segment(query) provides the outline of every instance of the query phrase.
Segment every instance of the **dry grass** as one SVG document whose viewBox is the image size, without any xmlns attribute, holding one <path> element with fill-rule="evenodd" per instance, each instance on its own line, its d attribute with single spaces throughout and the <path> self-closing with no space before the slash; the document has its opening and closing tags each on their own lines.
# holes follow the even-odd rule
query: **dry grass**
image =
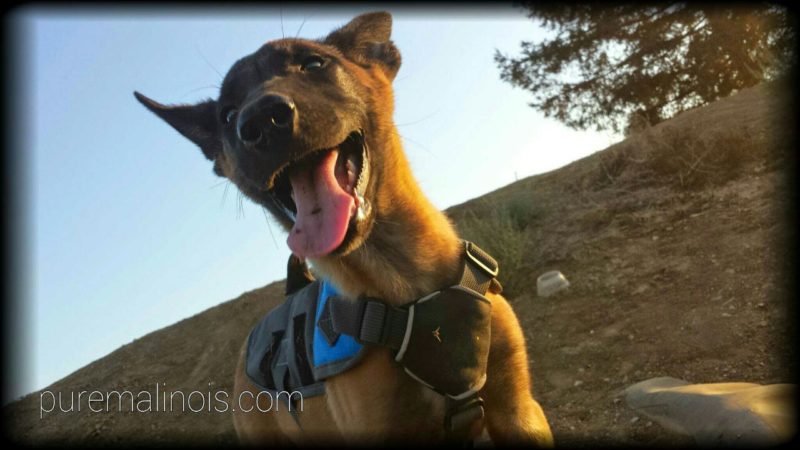
<svg viewBox="0 0 800 450">
<path fill-rule="evenodd" d="M 671 185 L 682 189 L 697 190 L 713 185 L 718 185 L 739 177 L 751 164 L 768 164 L 764 133 L 755 133 L 751 127 L 708 131 L 697 125 L 680 127 L 667 125 L 645 129 L 619 144 L 598 155 L 598 168 L 591 183 L 593 189 L 600 189 L 612 183 L 623 182 L 637 185 L 657 183 Z"/>
</svg>

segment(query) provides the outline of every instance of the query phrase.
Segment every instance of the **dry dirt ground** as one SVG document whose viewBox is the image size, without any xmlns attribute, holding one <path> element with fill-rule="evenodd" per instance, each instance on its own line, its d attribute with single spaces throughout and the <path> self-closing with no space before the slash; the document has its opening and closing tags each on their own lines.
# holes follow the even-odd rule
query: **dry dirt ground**
<svg viewBox="0 0 800 450">
<path fill-rule="evenodd" d="M 620 396 L 621 390 L 641 380 L 666 375 L 696 383 L 742 381 L 766 384 L 794 382 L 795 356 L 789 343 L 795 325 L 789 301 L 793 285 L 789 277 L 796 227 L 790 210 L 794 207 L 792 137 L 794 108 L 782 87 L 762 85 L 676 118 L 558 170 L 521 181 L 448 210 L 458 225 L 469 215 L 491 214 L 492 208 L 513 202 L 535 208 L 521 228 L 526 244 L 512 274 L 518 279 L 511 301 L 525 330 L 534 380 L 534 391 L 548 415 L 558 446 L 590 446 L 605 444 L 669 446 L 691 444 L 692 440 L 671 433 L 644 418 L 637 417 Z M 155 392 L 157 382 L 162 390 L 232 391 L 232 370 L 240 345 L 254 322 L 283 299 L 280 281 L 252 291 L 171 326 L 142 337 L 46 388 L 50 392 L 61 392 L 68 407 L 70 392 L 126 390 Z M 12 439 L 30 444 L 63 442 L 87 444 L 134 443 L 161 444 L 177 443 L 224 444 L 235 442 L 230 412 L 89 412 L 84 401 L 82 412 L 40 414 L 38 391 L 4 408 L 5 429 Z M 697 151 L 728 152 L 727 146 L 743 145 L 749 150 L 744 162 L 729 170 L 687 157 L 682 147 L 714 132 L 721 136 L 737 134 L 745 143 L 719 139 Z M 550 298 L 536 298 L 535 277 L 551 268 L 563 271 L 572 287 Z M 673 173 L 648 163 L 658 142 L 673 142 L 675 146 L 664 151 L 681 161 Z M 504 255 L 499 253 L 502 280 Z"/>
</svg>

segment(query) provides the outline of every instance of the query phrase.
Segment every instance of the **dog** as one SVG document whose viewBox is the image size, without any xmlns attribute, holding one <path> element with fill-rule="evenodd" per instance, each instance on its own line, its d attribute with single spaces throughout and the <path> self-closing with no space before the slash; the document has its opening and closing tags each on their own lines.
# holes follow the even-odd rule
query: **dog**
<svg viewBox="0 0 800 450">
<path fill-rule="evenodd" d="M 414 179 L 393 121 L 393 81 L 401 65 L 401 55 L 391 39 L 392 17 L 386 12 L 363 14 L 319 40 L 287 38 L 267 42 L 260 49 L 236 62 L 224 78 L 218 98 L 190 105 L 165 105 L 134 92 L 141 103 L 194 143 L 213 164 L 213 173 L 228 178 L 252 201 L 267 208 L 288 233 L 288 243 L 296 262 L 310 261 L 315 277 L 330 281 L 344 299 L 376 298 L 395 308 L 455 283 L 464 268 L 464 246 L 448 218 L 428 201 Z M 444 397 L 412 377 L 395 360 L 390 348 L 367 345 L 355 367 L 325 380 L 324 395 L 304 399 L 302 411 L 295 416 L 285 410 L 258 412 L 251 397 L 240 394 L 259 390 L 246 374 L 247 342 L 236 367 L 235 397 L 252 400 L 233 415 L 236 432 L 243 444 L 437 442 L 446 438 L 442 425 L 448 411 Z M 479 392 L 484 411 L 482 419 L 470 425 L 469 437 L 484 429 L 496 445 L 519 443 L 552 446 L 552 434 L 542 409 L 532 395 L 526 348 L 519 322 L 496 282 L 484 293 L 491 305 L 491 330 L 484 382 Z M 449 337 L 432 330 L 438 342 Z"/>
</svg>

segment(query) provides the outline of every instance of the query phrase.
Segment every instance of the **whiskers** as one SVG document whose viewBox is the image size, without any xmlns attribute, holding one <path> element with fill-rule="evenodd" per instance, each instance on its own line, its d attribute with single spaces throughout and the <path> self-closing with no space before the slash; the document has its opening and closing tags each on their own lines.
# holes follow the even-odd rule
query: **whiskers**
<svg viewBox="0 0 800 450">
<path fill-rule="evenodd" d="M 210 188 L 217 188 L 224 183 L 224 188 L 220 202 L 220 208 L 224 208 L 227 199 L 228 189 L 234 184 L 227 178 L 215 184 Z M 236 216 L 237 220 L 245 217 L 244 209 L 243 204 L 243 195 L 240 190 L 236 189 L 237 195 L 237 203 L 236 207 L 237 209 Z"/>
<path fill-rule="evenodd" d="M 295 38 L 299 38 L 298 37 L 302 29 L 306 22 L 307 18 L 304 14 L 304 16 L 302 22 L 297 31 L 295 35 Z"/>
<path fill-rule="evenodd" d="M 222 185 L 224 185 L 224 189 L 221 197 L 219 206 L 223 209 L 227 196 L 228 190 L 232 183 L 231 183 L 229 179 L 225 178 L 220 181 L 212 185 L 209 189 L 214 189 L 218 188 Z"/>
<path fill-rule="evenodd" d="M 276 250 L 279 250 L 279 248 L 272 229 L 271 227 L 271 223 L 268 212 L 267 212 L 266 208 L 262 207 L 261 208 L 263 215 L 264 213 L 265 220 L 268 226 L 268 229 Z"/>
<path fill-rule="evenodd" d="M 210 69 L 214 71 L 218 75 L 219 79 L 218 84 L 204 86 L 188 91 L 185 95 L 196 92 L 200 90 L 207 89 L 216 89 L 217 91 L 221 88 L 220 84 L 224 78 L 224 76 L 208 59 L 203 53 L 200 49 L 196 43 L 195 43 L 194 47 L 197 53 Z"/>
<path fill-rule="evenodd" d="M 419 142 L 405 136 L 399 133 L 399 131 L 393 130 L 391 131 L 403 141 L 407 141 L 422 149 L 430 155 L 434 157 L 438 156 L 435 154 L 429 149 L 424 145 Z"/>
<path fill-rule="evenodd" d="M 285 38 L 285 36 L 283 22 L 282 5 L 280 5 L 279 8 L 280 17 L 281 27 L 282 38 Z"/>
<path fill-rule="evenodd" d="M 415 120 L 411 122 L 401 123 L 396 124 L 397 127 L 400 127 L 412 125 L 423 122 L 424 121 L 438 114 L 439 113 L 439 109 L 435 110 L 429 114 L 419 119 Z"/>
<path fill-rule="evenodd" d="M 226 178 L 212 185 L 209 189 L 216 189 L 223 185 L 224 185 L 224 189 L 222 193 L 220 204 L 220 208 L 224 208 L 225 203 L 227 199 L 228 190 L 233 184 L 230 180 Z M 259 208 L 263 213 L 271 239 L 276 250 L 280 250 L 272 228 L 270 217 L 266 208 L 259 205 Z M 237 192 L 237 205 L 236 216 L 237 220 L 245 217 L 243 202 L 244 196 L 242 192 L 235 188 Z"/>
<path fill-rule="evenodd" d="M 237 220 L 246 218 L 245 217 L 245 216 L 243 204 L 243 194 L 238 189 L 237 192 L 238 205 L 237 214 Z"/>
</svg>

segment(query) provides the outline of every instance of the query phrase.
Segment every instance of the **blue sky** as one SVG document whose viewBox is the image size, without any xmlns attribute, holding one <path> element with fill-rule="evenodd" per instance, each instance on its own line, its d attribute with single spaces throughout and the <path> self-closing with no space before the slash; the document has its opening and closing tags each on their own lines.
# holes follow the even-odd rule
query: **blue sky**
<svg viewBox="0 0 800 450">
<path fill-rule="evenodd" d="M 12 320 L 21 333 L 9 344 L 15 361 L 3 401 L 40 389 L 141 336 L 283 277 L 288 251 L 284 233 L 257 208 L 215 174 L 198 149 L 133 100 L 134 89 L 165 103 L 188 103 L 218 95 L 217 86 L 232 63 L 272 39 L 294 35 L 302 25 L 301 37 L 321 37 L 359 13 L 383 8 L 367 6 L 326 10 L 285 8 L 205 10 L 120 10 L 104 13 L 81 9 L 71 13 L 30 8 L 16 11 L 13 19 L 23 26 L 14 43 L 26 56 L 27 74 L 17 107 L 29 129 L 16 139 L 25 167 L 14 195 L 24 195 L 25 239 L 17 256 L 23 271 L 16 302 L 23 307 Z M 396 120 L 417 179 L 435 204 L 442 209 L 488 192 L 526 176 L 549 171 L 608 146 L 621 138 L 609 133 L 575 132 L 529 108 L 530 95 L 501 82 L 493 58 L 495 48 L 516 55 L 520 40 L 541 40 L 545 33 L 511 6 L 464 12 L 426 9 L 387 8 L 394 16 L 393 38 L 404 58 L 395 83 Z"/>
</svg>

